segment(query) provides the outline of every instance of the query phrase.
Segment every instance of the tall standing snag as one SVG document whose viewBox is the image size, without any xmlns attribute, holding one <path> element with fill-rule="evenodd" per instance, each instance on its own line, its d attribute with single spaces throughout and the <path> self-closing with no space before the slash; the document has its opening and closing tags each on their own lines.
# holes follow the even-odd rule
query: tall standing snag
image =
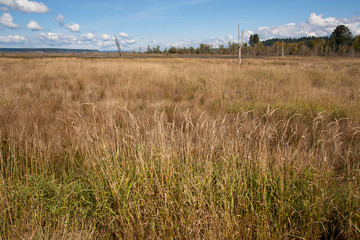
<svg viewBox="0 0 360 240">
<path fill-rule="evenodd" d="M 115 40 L 118 50 L 119 55 L 121 58 L 122 54 L 121 47 L 119 42 L 118 39 L 117 39 L 115 34 L 114 33 Z"/>
<path fill-rule="evenodd" d="M 241 53 L 243 42 L 244 29 L 242 30 L 241 41 L 240 38 L 240 24 L 238 24 L 238 34 L 239 50 L 239 63 L 241 66 Z"/>
</svg>

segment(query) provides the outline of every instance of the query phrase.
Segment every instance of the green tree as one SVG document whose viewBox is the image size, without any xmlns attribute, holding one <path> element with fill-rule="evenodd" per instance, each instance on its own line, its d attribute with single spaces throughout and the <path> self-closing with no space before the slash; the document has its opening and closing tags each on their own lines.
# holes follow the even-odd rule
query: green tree
<svg viewBox="0 0 360 240">
<path fill-rule="evenodd" d="M 353 48 L 354 48 L 356 52 L 360 52 L 360 35 L 357 35 L 354 40 L 353 43 Z"/>
<path fill-rule="evenodd" d="M 148 45 L 147 48 L 147 53 L 152 53 L 152 49 L 150 45 Z"/>
<path fill-rule="evenodd" d="M 280 41 L 277 41 L 273 44 L 275 55 L 279 56 L 281 55 L 281 51 L 282 45 Z"/>
<path fill-rule="evenodd" d="M 160 48 L 160 46 L 157 46 L 152 48 L 152 53 L 157 53 L 155 54 L 160 53 L 161 53 Z"/>
<path fill-rule="evenodd" d="M 194 46 L 193 48 L 192 45 L 189 49 L 189 53 L 192 54 L 196 53 L 195 52 Z"/>
<path fill-rule="evenodd" d="M 256 55 L 256 47 L 259 43 L 260 42 L 258 34 L 253 34 L 255 35 L 250 35 L 249 42 L 249 43 L 253 48 L 253 54 Z"/>
<path fill-rule="evenodd" d="M 334 30 L 331 35 L 330 40 L 333 47 L 334 51 L 339 51 L 339 47 L 341 46 L 348 45 L 352 39 L 352 34 L 348 27 L 347 27 L 344 25 L 338 25 Z"/>
<path fill-rule="evenodd" d="M 250 45 L 253 46 L 256 44 L 259 44 L 260 40 L 258 34 L 253 34 L 255 35 L 250 35 L 249 42 Z"/>
<path fill-rule="evenodd" d="M 219 54 L 223 54 L 224 52 L 224 45 L 221 44 L 219 47 Z"/>
<path fill-rule="evenodd" d="M 200 54 L 209 54 L 210 52 L 210 45 L 201 43 L 200 46 Z"/>
<path fill-rule="evenodd" d="M 265 51 L 265 47 L 263 43 L 259 43 L 257 47 L 257 55 L 264 55 Z"/>
<path fill-rule="evenodd" d="M 309 46 L 312 51 L 312 55 L 318 56 L 322 56 L 323 54 L 326 43 L 326 40 L 319 38 L 314 39 L 309 41 Z"/>
<path fill-rule="evenodd" d="M 299 44 L 299 55 L 302 54 L 300 55 L 304 56 L 305 50 L 304 52 L 305 48 L 305 42 L 304 41 L 300 41 Z"/>
<path fill-rule="evenodd" d="M 173 46 L 172 45 L 168 52 L 171 54 L 175 54 L 177 51 L 177 49 Z"/>
<path fill-rule="evenodd" d="M 195 54 L 200 54 L 200 48 L 198 47 L 197 49 L 196 47 Z"/>
<path fill-rule="evenodd" d="M 201 43 L 200 46 L 200 54 L 205 54 L 206 50 L 205 48 L 205 44 Z"/>
<path fill-rule="evenodd" d="M 228 46 L 229 44 L 228 48 L 229 52 L 230 55 L 234 55 L 238 53 L 238 51 L 239 45 L 235 43 L 228 42 Z"/>
</svg>

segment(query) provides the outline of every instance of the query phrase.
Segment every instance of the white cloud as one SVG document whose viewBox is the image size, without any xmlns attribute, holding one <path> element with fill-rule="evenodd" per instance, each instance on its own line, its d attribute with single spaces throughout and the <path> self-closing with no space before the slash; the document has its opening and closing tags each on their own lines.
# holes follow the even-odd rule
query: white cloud
<svg viewBox="0 0 360 240">
<path fill-rule="evenodd" d="M 20 28 L 20 26 L 14 23 L 13 22 L 13 17 L 8 13 L 4 13 L 0 18 L 0 23 L 5 26 L 9 28 L 15 29 L 16 28 Z"/>
<path fill-rule="evenodd" d="M 128 34 L 124 32 L 120 32 L 119 35 L 121 38 L 130 38 L 129 34 Z"/>
<path fill-rule="evenodd" d="M 56 20 L 57 21 L 61 24 L 63 24 L 65 17 L 62 15 L 60 14 L 55 18 Z"/>
<path fill-rule="evenodd" d="M 101 47 L 104 47 L 109 46 L 115 49 L 116 49 L 114 43 L 114 41 L 97 41 L 97 45 Z"/>
<path fill-rule="evenodd" d="M 75 23 L 71 24 L 64 24 L 64 27 L 68 29 L 72 32 L 80 32 L 80 28 L 79 24 Z"/>
<path fill-rule="evenodd" d="M 34 36 L 28 39 L 27 40 L 26 46 L 29 45 L 33 47 L 53 47 L 76 48 L 98 49 L 103 50 L 116 50 L 115 40 L 107 34 L 97 35 L 93 32 L 84 34 L 77 36 L 70 34 L 57 33 L 53 32 L 49 32 L 47 33 L 41 33 L 37 36 Z M 123 50 L 131 50 L 137 40 L 130 38 L 132 39 L 120 39 L 121 46 Z"/>
<path fill-rule="evenodd" d="M 58 23 L 59 21 L 59 25 L 63 27 L 64 27 L 72 32 L 80 32 L 80 28 L 79 24 L 75 23 L 71 24 L 67 24 L 64 22 L 65 18 L 63 15 L 60 14 L 55 18 Z"/>
<path fill-rule="evenodd" d="M 110 37 L 111 36 L 107 34 L 103 34 L 97 38 L 97 45 L 103 49 L 111 50 L 115 50 L 117 49 L 115 43 L 114 38 Z M 121 32 L 120 34 L 119 32 L 120 39 L 119 39 L 121 47 L 124 50 L 132 50 L 137 41 L 127 33 Z"/>
<path fill-rule="evenodd" d="M 44 3 L 40 2 L 31 1 L 27 0 L 0 0 L 0 4 L 1 4 L 16 10 L 29 13 L 45 13 L 50 11 L 50 10 Z"/>
<path fill-rule="evenodd" d="M 4 7 L 0 7 L 0 11 L 5 11 L 6 12 L 10 11 L 8 8 Z"/>
<path fill-rule="evenodd" d="M 330 17 L 324 18 L 322 14 L 311 13 L 307 21 L 298 23 L 290 23 L 278 26 L 270 27 L 266 27 L 268 26 L 258 28 L 255 32 L 258 33 L 261 39 L 277 38 L 290 37 L 315 36 L 327 36 L 331 35 L 332 31 L 339 25 L 343 25 L 347 26 L 354 35 L 360 34 L 360 15 L 352 18 L 338 18 Z"/>
<path fill-rule="evenodd" d="M 82 43 L 76 36 L 70 35 L 66 35 L 62 33 L 57 33 L 49 32 L 47 33 L 41 33 L 40 35 L 36 36 L 29 40 L 29 44 L 33 46 L 40 47 L 50 47 L 79 48 L 83 48 Z"/>
<path fill-rule="evenodd" d="M 131 39 L 127 40 L 122 40 L 120 41 L 122 45 L 133 45 L 137 42 L 136 41 L 135 39 Z"/>
<path fill-rule="evenodd" d="M 127 49 L 128 48 L 130 49 L 132 46 L 136 44 L 136 40 L 127 33 L 123 32 L 121 32 L 117 35 L 120 37 L 119 42 L 120 40 L 120 44 L 123 49 Z M 110 40 L 109 38 L 108 40 Z"/>
<path fill-rule="evenodd" d="M 148 42 L 150 45 L 155 46 L 159 45 L 159 42 L 155 40 L 152 40 Z"/>
<path fill-rule="evenodd" d="M 337 19 L 333 17 L 323 18 L 321 14 L 320 15 L 316 15 L 316 13 L 311 13 L 309 18 L 308 19 L 308 23 L 311 25 L 321 27 L 335 27 L 340 24 L 340 21 Z"/>
<path fill-rule="evenodd" d="M 46 34 L 44 33 L 42 33 L 40 34 L 41 38 L 51 40 L 57 40 L 59 39 L 59 35 L 60 35 L 62 34 L 52 33 L 50 32 Z"/>
<path fill-rule="evenodd" d="M 227 40 L 231 42 L 234 41 L 234 37 L 233 39 L 232 35 L 228 35 L 227 37 L 226 35 Z"/>
<path fill-rule="evenodd" d="M 191 39 L 187 40 L 183 40 L 172 44 L 161 44 L 162 47 L 168 47 L 166 48 L 173 46 L 177 48 L 189 47 L 191 46 L 196 48 L 197 46 L 198 48 L 201 43 L 207 44 L 212 46 L 212 48 L 217 48 L 221 45 L 224 45 L 224 47 L 227 47 L 229 42 L 233 42 L 235 41 L 233 37 L 234 36 L 228 35 L 224 37 L 212 37 L 200 40 Z"/>
<path fill-rule="evenodd" d="M 103 34 L 101 37 L 102 40 L 110 40 L 111 38 L 111 36 L 107 34 Z"/>
<path fill-rule="evenodd" d="M 40 31 L 44 29 L 34 20 L 31 20 L 27 25 L 27 28 L 33 31 Z"/>
<path fill-rule="evenodd" d="M 203 43 L 206 43 L 210 45 L 214 48 L 218 48 L 221 45 L 227 46 L 229 42 L 234 42 L 234 38 L 230 35 L 229 35 L 225 37 L 214 37 L 207 39 L 204 40 Z"/>
<path fill-rule="evenodd" d="M 14 35 L 16 36 L 9 35 L 11 36 L 0 36 L 0 42 L 5 43 L 18 43 L 23 42 L 27 39 L 23 36 Z"/>
<path fill-rule="evenodd" d="M 88 34 L 83 34 L 82 37 L 83 39 L 88 40 L 93 40 L 95 38 L 95 34 L 91 33 L 86 33 Z"/>
</svg>

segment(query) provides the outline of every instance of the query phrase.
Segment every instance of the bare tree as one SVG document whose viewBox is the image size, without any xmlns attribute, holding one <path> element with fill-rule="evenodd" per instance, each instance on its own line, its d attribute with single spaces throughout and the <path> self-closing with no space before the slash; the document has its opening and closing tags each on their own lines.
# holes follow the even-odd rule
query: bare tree
<svg viewBox="0 0 360 240">
<path fill-rule="evenodd" d="M 243 42 L 244 28 L 242 31 L 241 40 L 240 37 L 240 24 L 238 24 L 238 34 L 239 50 L 239 63 L 241 66 L 241 53 Z"/>
<path fill-rule="evenodd" d="M 115 34 L 114 33 L 115 40 L 118 50 L 118 52 L 121 58 L 122 54 L 121 47 L 119 42 Z"/>
</svg>

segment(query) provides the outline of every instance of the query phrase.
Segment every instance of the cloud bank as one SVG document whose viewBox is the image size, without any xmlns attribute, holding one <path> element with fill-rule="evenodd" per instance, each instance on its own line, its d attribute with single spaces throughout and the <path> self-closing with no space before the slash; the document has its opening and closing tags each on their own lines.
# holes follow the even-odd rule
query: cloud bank
<svg viewBox="0 0 360 240">
<path fill-rule="evenodd" d="M 330 36 L 335 28 L 339 25 L 344 25 L 348 27 L 353 34 L 355 36 L 360 34 L 360 16 L 356 16 L 351 18 L 346 18 L 324 17 L 321 14 L 311 13 L 307 21 L 298 23 L 290 23 L 274 27 L 264 26 L 254 30 L 249 30 L 244 33 L 244 42 L 248 41 L 251 34 L 257 33 L 262 40 L 273 38 L 293 38 L 307 36 Z M 221 45 L 228 46 L 228 42 L 235 42 L 239 41 L 230 35 L 223 37 L 212 37 L 200 40 L 189 39 L 173 43 L 158 43 L 154 44 L 169 48 L 170 46 L 181 47 L 199 46 L 200 43 L 205 43 L 210 45 L 215 48 L 217 48 Z M 149 45 L 153 46 L 154 45 L 149 41 Z"/>
<path fill-rule="evenodd" d="M 301 37 L 304 36 L 330 36 L 332 32 L 338 25 L 343 24 L 349 27 L 354 36 L 360 34 L 360 16 L 349 18 L 344 18 L 324 17 L 321 14 L 311 13 L 306 21 L 298 23 L 289 23 L 278 26 L 264 26 L 257 29 L 246 31 L 244 35 L 244 41 L 247 42 L 251 34 L 257 33 L 262 40 L 273 38 Z M 103 50 L 116 50 L 116 47 L 113 35 L 106 33 L 98 34 L 94 31 L 80 35 L 59 33 L 53 32 L 42 33 L 36 36 L 23 37 L 15 35 L 5 36 L 0 36 L 0 43 L 7 47 L 16 47 L 18 43 L 25 47 L 54 47 L 77 48 L 87 48 Z M 119 31 L 116 35 L 119 40 L 121 45 L 124 50 L 131 50 L 138 49 L 140 46 L 146 48 L 146 45 L 155 46 L 159 45 L 161 49 L 168 48 L 172 46 L 179 47 L 197 47 L 202 43 L 206 43 L 217 49 L 221 45 L 227 47 L 229 42 L 237 42 L 237 38 L 232 37 L 237 33 L 237 29 L 234 25 L 234 35 L 220 36 L 216 36 L 200 39 L 186 39 L 175 42 L 165 42 L 158 39 L 153 39 L 139 38 L 140 44 L 128 33 Z M 12 29 L 20 28 L 20 26 L 13 22 L 13 18 L 10 13 L 5 12 L 0 18 L 0 24 Z M 59 14 L 56 19 L 60 26 L 70 30 L 72 32 L 80 32 L 80 25 L 76 23 L 69 24 L 65 23 L 65 17 Z M 28 23 L 27 28 L 34 31 L 39 31 L 44 29 L 35 21 L 33 20 Z"/>
<path fill-rule="evenodd" d="M 0 5 L 3 5 L 12 9 L 17 10 L 22 12 L 31 13 L 45 13 L 50 11 L 50 10 L 44 3 L 40 2 L 25 0 L 0 0 Z"/>
<path fill-rule="evenodd" d="M 7 47 L 15 47 L 19 46 L 23 47 L 48 48 L 46 47 L 75 48 L 80 48 L 97 49 L 107 51 L 112 51 L 117 49 L 114 39 L 114 37 L 107 34 L 97 34 L 93 32 L 83 34 L 80 36 L 76 36 L 69 34 L 50 32 L 45 33 L 43 32 L 35 36 L 27 37 L 19 36 L 15 35 L 7 36 L 0 36 L 0 44 Z M 129 34 L 123 32 L 116 35 L 120 42 L 122 49 L 126 51 L 133 50 L 136 43 L 136 40 L 132 38 Z"/>
<path fill-rule="evenodd" d="M 321 14 L 311 13 L 307 21 L 298 23 L 290 23 L 278 26 L 270 27 L 267 26 L 261 27 L 255 30 L 249 30 L 244 33 L 244 42 L 248 41 L 251 34 L 257 33 L 260 36 L 261 40 L 264 40 L 272 38 L 293 38 L 307 36 L 330 36 L 335 28 L 339 25 L 344 25 L 348 27 L 353 34 L 355 36 L 360 34 L 360 16 L 356 16 L 351 18 L 346 18 L 324 17 Z M 216 48 L 222 45 L 227 46 L 229 42 L 237 42 L 238 40 L 234 38 L 230 35 L 223 37 L 211 37 L 200 41 L 196 40 L 185 40 L 171 44 L 171 46 L 180 47 L 184 47 L 197 46 L 201 43 L 205 43 L 211 45 Z M 169 47 L 169 44 L 163 44 L 164 47 Z"/>
<path fill-rule="evenodd" d="M 330 17 L 324 18 L 322 14 L 311 13 L 309 17 L 306 22 L 294 23 L 290 23 L 278 26 L 270 27 L 267 26 L 261 27 L 253 32 L 258 33 L 261 39 L 278 38 L 300 37 L 305 36 L 327 36 L 331 35 L 332 31 L 339 25 L 343 25 L 347 26 L 354 35 L 360 35 L 360 16 L 356 16 L 351 18 L 338 18 Z"/>
<path fill-rule="evenodd" d="M 0 36 L 0 43 L 21 43 L 26 41 L 26 38 L 24 36 L 20 36 L 16 35 L 15 36 L 11 35 L 9 36 Z"/>
</svg>

